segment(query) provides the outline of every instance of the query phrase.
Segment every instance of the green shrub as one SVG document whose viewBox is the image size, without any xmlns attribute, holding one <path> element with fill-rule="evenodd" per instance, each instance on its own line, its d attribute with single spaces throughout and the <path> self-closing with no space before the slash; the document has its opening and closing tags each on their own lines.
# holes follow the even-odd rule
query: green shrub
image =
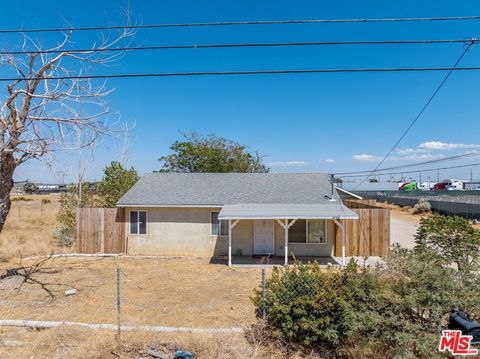
<svg viewBox="0 0 480 359">
<path fill-rule="evenodd" d="M 430 218 L 422 218 L 415 238 L 417 252 L 429 252 L 447 265 L 455 264 L 459 271 L 471 272 L 472 266 L 478 266 L 480 257 L 480 230 L 474 228 L 468 220 L 461 217 L 436 215 Z"/>
<path fill-rule="evenodd" d="M 60 206 L 59 211 L 57 214 L 57 219 L 60 224 L 60 230 L 62 231 L 66 230 L 67 232 L 71 229 L 75 229 L 76 225 L 76 212 L 77 208 L 98 207 L 102 205 L 102 201 L 95 195 L 95 189 L 94 185 L 83 183 L 81 194 L 80 196 L 77 184 L 69 187 L 68 192 L 61 193 L 59 200 Z"/>
<path fill-rule="evenodd" d="M 377 292 L 378 281 L 368 271 L 359 271 L 356 262 L 351 262 L 345 271 L 340 273 L 333 270 L 325 271 L 319 267 L 317 263 L 304 265 L 298 263 L 285 268 L 274 268 L 271 278 L 267 282 L 266 299 L 267 321 L 276 336 L 306 345 L 320 345 L 326 347 L 335 347 L 342 344 L 355 334 L 358 328 L 359 313 L 365 310 L 364 306 L 374 302 L 372 294 Z M 262 300 L 261 291 L 257 291 L 254 300 L 259 316 L 262 311 Z"/>
<path fill-rule="evenodd" d="M 21 196 L 19 197 L 12 197 L 11 201 L 13 202 L 14 201 L 22 201 L 29 202 L 33 201 L 33 199 Z"/>
<path fill-rule="evenodd" d="M 47 198 L 43 198 L 41 202 L 43 204 L 50 204 L 51 202 L 51 200 Z"/>
<path fill-rule="evenodd" d="M 379 351 L 387 358 L 425 358 L 444 357 L 436 350 L 441 332 L 445 325 L 451 306 L 455 305 L 469 312 L 474 317 L 480 318 L 479 303 L 480 277 L 477 273 L 467 276 L 446 264 L 432 253 L 403 249 L 397 246 L 393 248 L 384 265 L 373 267 L 361 267 L 353 261 L 344 270 L 322 269 L 316 264 L 295 264 L 286 268 L 275 268 L 266 285 L 266 325 L 277 338 L 309 347 L 330 348 L 334 350 L 362 347 L 366 352 Z M 262 312 L 262 293 L 258 289 L 253 299 L 260 317 Z"/>
</svg>

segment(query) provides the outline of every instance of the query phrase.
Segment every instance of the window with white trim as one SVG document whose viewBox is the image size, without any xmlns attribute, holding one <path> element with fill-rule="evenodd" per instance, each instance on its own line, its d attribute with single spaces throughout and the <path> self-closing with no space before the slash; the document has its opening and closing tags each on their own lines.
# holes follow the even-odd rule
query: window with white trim
<svg viewBox="0 0 480 359">
<path fill-rule="evenodd" d="M 219 212 L 211 212 L 211 235 L 218 236 L 228 236 L 228 221 L 226 220 L 218 220 Z"/>
<path fill-rule="evenodd" d="M 130 225 L 130 229 L 129 233 L 135 235 L 142 235 L 146 234 L 146 226 L 147 218 L 146 211 L 130 211 L 130 222 L 129 220 Z"/>
<path fill-rule="evenodd" d="M 326 244 L 326 220 L 320 219 L 298 219 L 289 229 L 289 236 L 288 241 L 291 243 L 309 243 Z"/>
</svg>

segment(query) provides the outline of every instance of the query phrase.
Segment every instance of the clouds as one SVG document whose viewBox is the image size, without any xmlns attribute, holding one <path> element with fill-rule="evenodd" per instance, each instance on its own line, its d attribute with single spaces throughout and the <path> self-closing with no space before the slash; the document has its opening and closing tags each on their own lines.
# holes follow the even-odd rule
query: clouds
<svg viewBox="0 0 480 359">
<path fill-rule="evenodd" d="M 461 149 L 465 149 L 480 148 L 480 145 L 476 144 L 472 144 L 452 143 L 448 143 L 437 141 L 428 141 L 430 142 L 425 142 L 418 145 L 418 148 L 426 150 L 446 150 Z"/>
<path fill-rule="evenodd" d="M 267 163 L 268 166 L 273 168 L 278 167 L 302 167 L 307 166 L 311 163 L 305 161 L 297 160 L 293 160 L 291 161 L 280 161 Z"/>
<path fill-rule="evenodd" d="M 325 162 L 328 163 L 336 163 L 336 160 L 332 159 L 326 159 Z"/>
<path fill-rule="evenodd" d="M 352 156 L 352 159 L 358 161 L 375 161 L 379 159 L 379 157 L 377 156 L 366 154 L 358 154 Z"/>
<path fill-rule="evenodd" d="M 402 148 L 396 149 L 388 159 L 391 161 L 425 161 L 445 158 L 446 155 L 438 151 L 452 151 L 464 149 L 473 149 L 480 148 L 480 144 L 449 143 L 440 141 L 426 141 L 412 148 Z M 376 161 L 381 159 L 382 157 L 377 155 L 367 154 L 356 154 L 352 156 L 352 159 L 358 161 Z"/>
</svg>

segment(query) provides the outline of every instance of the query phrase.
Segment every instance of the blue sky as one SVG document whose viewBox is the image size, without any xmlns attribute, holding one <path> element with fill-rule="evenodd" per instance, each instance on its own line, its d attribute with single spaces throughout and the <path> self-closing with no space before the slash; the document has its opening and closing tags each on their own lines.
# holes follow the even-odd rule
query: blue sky
<svg viewBox="0 0 480 359">
<path fill-rule="evenodd" d="M 245 144 L 264 155 L 274 171 L 302 172 L 307 171 L 337 172 L 372 168 L 398 138 L 443 78 L 443 73 L 372 73 L 221 77 L 164 78 L 111 80 L 108 85 L 116 90 L 110 97 L 111 108 L 120 113 L 123 120 L 135 125 L 131 138 L 129 161 L 141 174 L 160 168 L 158 157 L 168 153 L 170 144 L 181 137 L 180 133 L 194 131 L 204 134 L 214 133 Z M 94 69 L 95 73 L 107 73 L 316 68 L 451 66 L 463 51 L 463 44 L 429 45 L 271 48 L 157 51 L 130 53 L 111 67 Z M 135 22 L 162 23 L 328 18 L 417 17 L 480 15 L 479 1 L 404 1 L 395 3 L 382 1 L 176 1 L 132 1 L 130 5 Z M 136 34 L 133 44 L 194 44 L 248 42 L 422 39 L 450 39 L 480 37 L 480 21 L 459 22 L 287 25 L 141 30 Z M 480 72 L 455 72 L 422 118 L 417 123 L 385 166 L 392 166 L 480 149 L 478 110 Z M 0 1 L 2 12 L 2 28 L 57 27 L 65 24 L 64 19 L 77 26 L 91 26 L 111 22 L 122 25 L 122 2 L 85 0 L 76 2 L 56 1 L 32 2 L 27 5 L 9 1 Z M 106 140 L 99 147 L 87 171 L 87 179 L 98 179 L 105 164 L 119 158 L 110 140 Z M 18 180 L 27 178 L 38 181 L 57 181 L 48 166 L 38 160 L 20 167 L 15 175 Z M 94 32 L 74 35 L 72 47 L 86 45 L 98 39 Z M 72 154 L 59 164 L 68 174 L 66 180 L 75 176 L 77 161 Z M 462 62 L 462 66 L 477 66 L 480 49 L 478 45 L 471 49 Z M 20 40 L 18 36 L 0 35 L 0 48 L 18 48 Z M 53 34 L 39 34 L 35 38 L 50 45 L 59 39 Z M 469 169 L 441 176 L 469 177 Z"/>
</svg>

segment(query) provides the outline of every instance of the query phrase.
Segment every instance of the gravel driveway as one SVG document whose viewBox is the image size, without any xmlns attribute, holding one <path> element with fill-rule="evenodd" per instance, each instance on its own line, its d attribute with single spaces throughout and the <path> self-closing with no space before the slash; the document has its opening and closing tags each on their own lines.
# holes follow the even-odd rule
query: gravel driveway
<svg viewBox="0 0 480 359">
<path fill-rule="evenodd" d="M 391 244 L 397 243 L 401 245 L 400 246 L 408 248 L 413 248 L 415 244 L 414 241 L 414 236 L 416 232 L 418 225 L 415 221 L 406 219 L 397 215 L 394 211 L 392 211 L 390 225 L 391 223 Z"/>
</svg>

